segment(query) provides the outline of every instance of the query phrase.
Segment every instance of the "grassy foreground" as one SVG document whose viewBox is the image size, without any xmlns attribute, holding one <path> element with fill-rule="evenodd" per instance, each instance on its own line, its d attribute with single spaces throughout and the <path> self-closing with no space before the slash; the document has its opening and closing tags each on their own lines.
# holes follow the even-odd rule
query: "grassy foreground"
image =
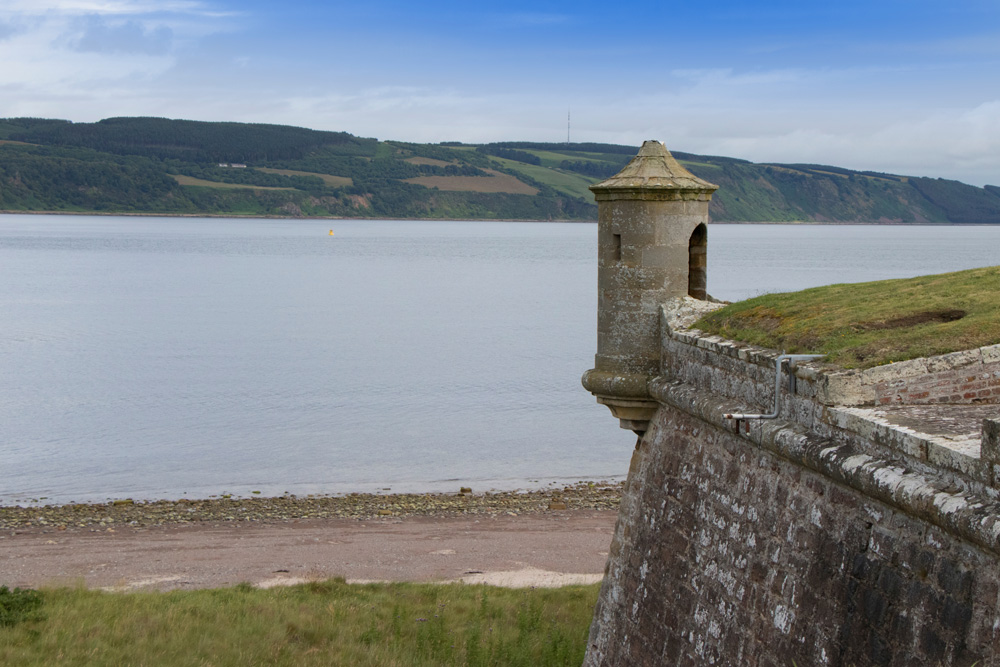
<svg viewBox="0 0 1000 667">
<path fill-rule="evenodd" d="M 825 353 L 829 362 L 848 368 L 867 368 L 896 361 L 935 355 L 1000 343 L 1000 266 L 906 279 L 826 286 L 793 293 L 770 294 L 729 305 L 708 315 L 695 324 L 695 328 L 731 339 L 792 353 Z"/>
<path fill-rule="evenodd" d="M 589 625 L 599 585 L 517 590 L 465 585 L 397 584 L 346 585 L 341 579 L 260 591 L 246 584 L 224 589 L 123 594 L 75 589 L 42 590 L 40 604 L 1 588 L 0 606 L 25 607 L 19 618 L 17 609 L 6 616 L 12 622 L 0 623 L 0 665 L 381 665 L 579 665 L 583 659 Z"/>
</svg>

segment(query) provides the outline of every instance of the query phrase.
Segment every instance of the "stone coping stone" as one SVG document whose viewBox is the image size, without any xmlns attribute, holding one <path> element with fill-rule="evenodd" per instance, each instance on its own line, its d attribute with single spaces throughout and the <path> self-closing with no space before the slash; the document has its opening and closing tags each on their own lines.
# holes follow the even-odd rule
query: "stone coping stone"
<svg viewBox="0 0 1000 667">
<path fill-rule="evenodd" d="M 997 416 L 997 405 L 911 405 L 906 406 L 844 407 L 826 409 L 825 417 L 829 423 L 862 435 L 908 455 L 936 466 L 958 472 L 987 484 L 995 482 L 991 464 L 981 459 L 981 445 L 984 421 Z"/>
</svg>

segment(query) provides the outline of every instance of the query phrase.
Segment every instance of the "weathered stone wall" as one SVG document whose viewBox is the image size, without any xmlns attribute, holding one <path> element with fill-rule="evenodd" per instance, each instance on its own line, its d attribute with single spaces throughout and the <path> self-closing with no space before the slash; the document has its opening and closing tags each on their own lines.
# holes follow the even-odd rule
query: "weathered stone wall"
<svg viewBox="0 0 1000 667">
<path fill-rule="evenodd" d="M 741 437 L 673 407 L 661 408 L 639 450 L 636 468 L 625 495 L 604 586 L 595 617 L 586 665 L 792 665 L 893 665 L 986 665 L 997 652 L 1000 575 L 996 554 L 958 538 L 936 526 L 763 449 L 750 446 Z"/>
<path fill-rule="evenodd" d="M 727 412 L 770 410 L 774 398 L 774 353 L 673 328 L 664 320 L 661 375 L 650 383 L 650 394 L 661 404 L 634 457 L 593 625 L 586 665 L 943 665 L 1000 664 L 1000 470 L 993 461 L 1000 427 L 988 418 L 973 447 L 894 425 L 871 414 L 881 399 L 875 388 L 891 372 L 823 372 L 811 367 L 798 368 L 794 385 L 782 383 L 781 412 L 776 420 L 735 423 L 722 417 Z M 924 372 L 948 373 L 957 368 L 928 368 L 948 361 L 923 359 Z"/>
</svg>

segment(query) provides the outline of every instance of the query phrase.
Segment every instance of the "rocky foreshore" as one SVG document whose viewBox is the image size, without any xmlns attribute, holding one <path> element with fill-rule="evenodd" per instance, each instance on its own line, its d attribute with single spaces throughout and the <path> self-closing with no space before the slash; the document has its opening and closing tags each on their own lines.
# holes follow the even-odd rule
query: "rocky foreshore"
<svg viewBox="0 0 1000 667">
<path fill-rule="evenodd" d="M 563 488 L 531 491 L 495 491 L 479 493 L 466 489 L 450 494 L 350 494 L 339 496 L 322 495 L 236 498 L 227 497 L 198 500 L 163 500 L 144 502 L 127 499 L 98 504 L 78 504 L 28 507 L 0 507 L 0 530 L 34 529 L 67 530 L 106 530 L 124 526 L 145 527 L 169 524 L 240 522 L 273 523 L 298 519 L 403 517 L 416 516 L 442 517 L 475 514 L 487 515 L 532 513 L 573 509 L 615 510 L 619 506 L 623 483 L 580 482 Z"/>
</svg>

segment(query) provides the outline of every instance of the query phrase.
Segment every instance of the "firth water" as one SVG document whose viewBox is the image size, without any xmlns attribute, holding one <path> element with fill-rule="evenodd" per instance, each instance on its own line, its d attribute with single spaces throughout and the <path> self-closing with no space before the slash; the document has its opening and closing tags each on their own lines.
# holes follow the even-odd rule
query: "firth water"
<svg viewBox="0 0 1000 667">
<path fill-rule="evenodd" d="M 6 215 L 0 226 L 0 505 L 43 498 L 48 502 L 262 493 L 267 495 L 372 491 L 418 491 L 531 487 L 578 479 L 612 479 L 624 476 L 634 440 L 580 385 L 579 376 L 592 365 L 596 333 L 596 224 L 545 223 L 251 220 Z M 709 293 L 728 300 L 819 285 L 934 273 L 997 264 L 1000 227 L 711 225 L 709 236 Z"/>
</svg>

